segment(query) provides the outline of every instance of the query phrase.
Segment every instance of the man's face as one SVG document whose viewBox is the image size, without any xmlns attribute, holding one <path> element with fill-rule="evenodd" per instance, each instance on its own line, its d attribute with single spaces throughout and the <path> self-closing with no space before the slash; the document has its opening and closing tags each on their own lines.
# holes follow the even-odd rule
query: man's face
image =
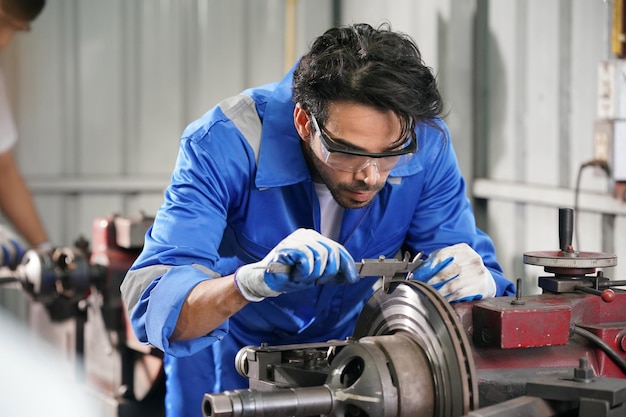
<svg viewBox="0 0 626 417">
<path fill-rule="evenodd" d="M 321 125 L 315 120 L 315 116 L 300 109 L 304 114 L 295 112 L 296 125 L 305 143 L 304 150 L 315 180 L 325 183 L 338 204 L 347 209 L 361 208 L 370 204 L 385 183 L 393 164 L 400 157 L 381 158 L 371 158 L 357 154 L 379 154 L 397 151 L 407 140 L 401 137 L 401 126 L 399 118 L 392 112 L 379 110 L 369 106 L 344 102 L 335 102 L 329 106 L 327 120 Z M 329 149 L 343 149 L 358 155 L 343 154 Z"/>
<path fill-rule="evenodd" d="M 16 32 L 22 31 L 26 31 L 30 30 L 30 25 L 28 21 L 21 20 L 16 18 L 12 16 L 7 13 L 0 7 L 0 49 L 7 47 L 13 38 Z"/>
</svg>

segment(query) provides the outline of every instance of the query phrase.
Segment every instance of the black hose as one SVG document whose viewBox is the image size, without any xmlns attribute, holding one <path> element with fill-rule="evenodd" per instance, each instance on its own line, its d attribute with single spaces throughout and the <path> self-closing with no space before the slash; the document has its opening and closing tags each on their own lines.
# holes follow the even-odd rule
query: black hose
<svg viewBox="0 0 626 417">
<path fill-rule="evenodd" d="M 615 350 L 602 339 L 591 332 L 577 325 L 574 325 L 574 333 L 579 335 L 588 339 L 600 347 L 615 363 L 626 375 L 626 360 L 619 355 Z"/>
</svg>

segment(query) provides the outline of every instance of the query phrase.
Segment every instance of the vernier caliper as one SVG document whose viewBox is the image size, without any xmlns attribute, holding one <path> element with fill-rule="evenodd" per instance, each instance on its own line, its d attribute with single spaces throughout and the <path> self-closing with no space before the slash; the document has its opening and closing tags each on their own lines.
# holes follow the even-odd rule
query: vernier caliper
<svg viewBox="0 0 626 417">
<path fill-rule="evenodd" d="M 383 278 L 383 288 L 387 290 L 389 282 L 395 278 L 405 280 L 410 279 L 411 275 L 424 261 L 422 252 L 420 252 L 410 260 L 407 252 L 402 260 L 394 258 L 385 258 L 384 256 L 374 259 L 364 259 L 360 262 L 355 263 L 357 271 L 360 277 L 372 277 L 377 276 Z M 294 269 L 294 265 L 289 265 L 276 262 L 272 262 L 267 267 L 266 272 L 271 273 L 289 273 Z"/>
</svg>

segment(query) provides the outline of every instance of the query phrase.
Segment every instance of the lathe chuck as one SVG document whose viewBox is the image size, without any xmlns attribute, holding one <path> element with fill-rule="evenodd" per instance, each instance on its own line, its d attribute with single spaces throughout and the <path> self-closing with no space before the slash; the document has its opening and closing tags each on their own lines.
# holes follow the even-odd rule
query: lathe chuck
<svg viewBox="0 0 626 417">
<path fill-rule="evenodd" d="M 420 400 L 420 408 L 425 407 L 423 402 L 432 400 L 432 416 L 443 417 L 463 415 L 478 406 L 478 390 L 474 364 L 469 342 L 456 313 L 445 299 L 429 285 L 413 281 L 394 281 L 386 292 L 381 289 L 374 294 L 362 310 L 354 332 L 354 339 L 366 337 L 373 339 L 380 335 L 402 334 L 419 346 L 425 357 L 425 361 L 409 352 L 392 359 L 390 365 L 398 372 L 406 371 L 424 376 L 420 384 L 432 384 L 435 396 L 430 399 L 423 395 Z M 417 386 L 403 386 L 401 390 L 401 405 L 405 407 L 415 407 L 410 396 L 422 391 Z"/>
</svg>

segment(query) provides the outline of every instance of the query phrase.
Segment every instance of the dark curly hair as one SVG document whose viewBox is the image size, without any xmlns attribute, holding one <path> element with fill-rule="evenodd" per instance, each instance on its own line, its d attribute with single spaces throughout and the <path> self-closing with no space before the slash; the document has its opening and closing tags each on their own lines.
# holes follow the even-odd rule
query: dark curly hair
<svg viewBox="0 0 626 417">
<path fill-rule="evenodd" d="M 0 4 L 5 13 L 6 13 L 14 18 L 25 21 L 32 21 L 38 16 L 45 6 L 45 0 L 0 0 Z"/>
<path fill-rule="evenodd" d="M 348 26 L 332 28 L 314 40 L 310 50 L 300 61 L 295 70 L 293 79 L 294 101 L 313 114 L 323 124 L 327 116 L 328 102 L 341 101 L 357 103 L 391 111 L 398 115 L 401 121 L 403 134 L 414 134 L 415 124 L 422 122 L 435 125 L 433 119 L 441 116 L 443 109 L 443 102 L 432 70 L 423 63 L 419 49 L 415 43 L 408 35 L 392 31 L 387 22 L 375 29 L 369 24 L 361 23 Z"/>
</svg>

